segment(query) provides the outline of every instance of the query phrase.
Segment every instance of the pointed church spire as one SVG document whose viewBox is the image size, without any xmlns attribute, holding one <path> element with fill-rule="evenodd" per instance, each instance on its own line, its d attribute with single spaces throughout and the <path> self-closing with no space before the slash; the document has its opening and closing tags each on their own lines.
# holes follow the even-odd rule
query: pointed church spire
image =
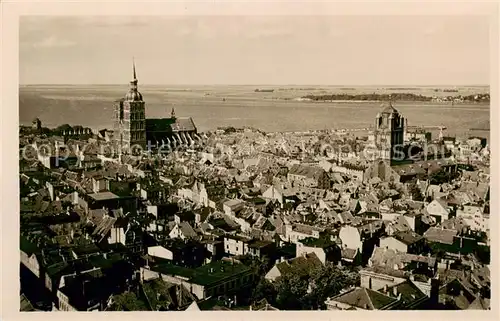
<svg viewBox="0 0 500 321">
<path fill-rule="evenodd" d="M 135 63 L 135 59 L 133 56 L 133 80 L 137 80 L 136 74 Z"/>
<path fill-rule="evenodd" d="M 171 114 L 171 118 L 174 119 L 175 117 L 175 112 L 174 107 L 172 107 Z"/>
</svg>

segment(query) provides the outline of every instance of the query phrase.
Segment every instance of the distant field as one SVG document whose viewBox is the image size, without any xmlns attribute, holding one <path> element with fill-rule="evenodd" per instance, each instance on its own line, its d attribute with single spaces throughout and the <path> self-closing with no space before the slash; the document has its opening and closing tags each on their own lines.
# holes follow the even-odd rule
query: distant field
<svg viewBox="0 0 500 321">
<path fill-rule="evenodd" d="M 331 93 L 379 93 L 398 92 L 396 88 L 383 87 L 285 86 L 280 87 L 266 86 L 145 86 L 138 84 L 146 103 L 147 117 L 166 117 L 174 106 L 177 115 L 193 117 L 200 130 L 205 131 L 214 129 L 220 126 L 251 126 L 267 131 L 287 131 L 335 128 L 354 128 L 371 126 L 380 106 L 380 102 L 311 102 L 295 101 L 294 99 L 308 94 Z M 128 89 L 126 85 L 58 86 L 24 86 L 20 88 L 19 109 L 19 119 L 21 123 L 30 123 L 33 118 L 39 117 L 46 126 L 56 126 L 63 123 L 80 124 L 94 128 L 105 128 L 111 125 L 113 101 L 124 96 Z M 448 134 L 463 135 L 468 128 L 489 128 L 489 104 L 459 104 L 452 106 L 448 104 L 408 102 L 396 102 L 395 106 L 406 117 L 411 125 L 443 125 L 448 127 Z M 436 93 L 433 86 L 418 88 L 401 88 L 399 92 L 406 92 L 433 96 L 484 93 L 489 92 L 489 87 L 443 87 Z M 274 92 L 255 92 L 255 89 L 274 89 Z M 453 89 L 459 92 L 443 92 L 442 89 Z"/>
</svg>

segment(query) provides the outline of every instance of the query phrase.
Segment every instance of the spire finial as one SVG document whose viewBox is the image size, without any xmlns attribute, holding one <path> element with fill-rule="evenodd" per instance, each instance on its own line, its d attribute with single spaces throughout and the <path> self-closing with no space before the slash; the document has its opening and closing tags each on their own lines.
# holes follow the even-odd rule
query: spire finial
<svg viewBox="0 0 500 321">
<path fill-rule="evenodd" d="M 133 79 L 135 80 L 137 79 L 136 74 L 135 63 L 135 59 L 133 56 Z"/>
</svg>

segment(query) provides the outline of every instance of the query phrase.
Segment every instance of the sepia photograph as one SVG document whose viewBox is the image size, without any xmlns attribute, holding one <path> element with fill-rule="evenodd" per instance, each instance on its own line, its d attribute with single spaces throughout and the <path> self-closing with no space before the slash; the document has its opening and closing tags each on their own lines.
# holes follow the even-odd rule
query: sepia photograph
<svg viewBox="0 0 500 321">
<path fill-rule="evenodd" d="M 19 17 L 18 153 L 19 219 L 19 299 L 21 312 L 92 311 L 264 311 L 491 310 L 491 293 L 490 158 L 491 17 L 471 14 L 355 15 L 164 15 L 27 15 Z"/>
</svg>

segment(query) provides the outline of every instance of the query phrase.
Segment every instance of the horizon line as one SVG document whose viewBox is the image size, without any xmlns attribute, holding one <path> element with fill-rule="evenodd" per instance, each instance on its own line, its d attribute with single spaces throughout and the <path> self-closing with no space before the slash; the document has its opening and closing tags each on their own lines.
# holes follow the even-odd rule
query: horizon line
<svg viewBox="0 0 500 321">
<path fill-rule="evenodd" d="M 323 86 L 346 87 L 422 87 L 490 87 L 490 84 L 428 84 L 424 85 L 422 84 L 367 84 L 363 85 L 357 84 L 308 84 L 252 84 L 253 83 L 245 84 L 205 84 L 201 83 L 197 84 L 184 84 L 162 83 L 158 83 L 152 84 L 142 83 L 141 86 L 266 86 L 275 87 L 294 86 L 292 87 L 301 86 Z M 20 82 L 19 87 L 26 86 L 128 86 L 128 83 L 96 83 L 92 84 L 88 83 L 29 83 L 21 84 Z"/>
</svg>

